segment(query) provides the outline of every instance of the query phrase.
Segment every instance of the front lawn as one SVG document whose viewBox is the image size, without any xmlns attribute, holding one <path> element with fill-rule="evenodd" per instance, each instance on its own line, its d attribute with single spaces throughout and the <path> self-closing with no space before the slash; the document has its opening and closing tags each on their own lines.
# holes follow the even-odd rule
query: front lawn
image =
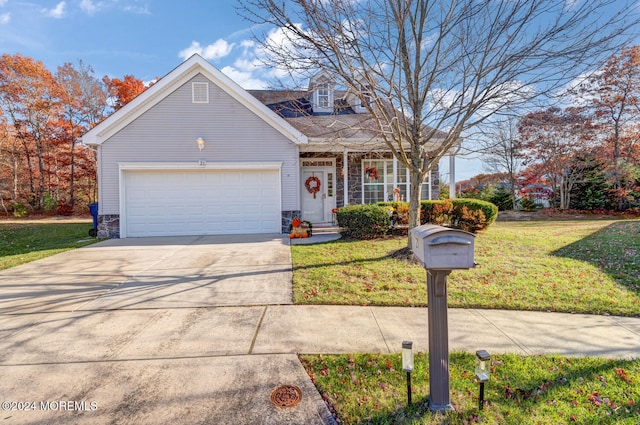
<svg viewBox="0 0 640 425">
<path fill-rule="evenodd" d="M 487 308 L 568 312 L 640 316 L 640 221 L 590 220 L 558 221 L 498 222 L 477 236 L 475 258 L 479 266 L 471 270 L 452 272 L 449 278 L 449 307 Z M 425 271 L 421 266 L 396 258 L 392 254 L 406 246 L 406 237 L 398 237 L 368 241 L 337 241 L 325 244 L 292 246 L 294 277 L 294 298 L 296 303 L 314 304 L 426 306 Z"/>
<path fill-rule="evenodd" d="M 5 269 L 53 255 L 68 250 L 95 243 L 96 239 L 88 236 L 88 230 L 92 227 L 92 223 L 12 223 L 0 221 L 0 270 Z"/>
<path fill-rule="evenodd" d="M 334 355 L 305 355 L 300 357 L 311 378 L 342 424 L 476 424 L 550 425 L 563 424 L 640 424 L 640 362 L 628 360 L 609 360 L 593 358 L 569 358 L 558 356 L 535 356 L 493 355 L 490 381 L 485 384 L 485 408 L 481 411 L 478 406 L 478 386 L 474 374 L 475 354 L 450 353 L 450 399 L 456 410 L 446 415 L 434 415 L 429 411 L 427 397 L 429 390 L 428 355 L 416 354 L 414 371 L 412 375 L 412 407 L 407 407 L 406 373 L 402 371 L 401 354 L 389 355 L 374 354 Z"/>
</svg>

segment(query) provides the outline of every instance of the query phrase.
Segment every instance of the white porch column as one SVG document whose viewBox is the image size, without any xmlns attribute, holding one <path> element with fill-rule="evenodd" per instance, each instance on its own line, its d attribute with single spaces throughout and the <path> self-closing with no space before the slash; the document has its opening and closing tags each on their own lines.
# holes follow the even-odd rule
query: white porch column
<svg viewBox="0 0 640 425">
<path fill-rule="evenodd" d="M 432 200 L 432 171 L 429 171 L 428 176 L 428 199 L 431 200 Z"/>
<path fill-rule="evenodd" d="M 343 202 L 343 206 L 349 205 L 349 196 L 348 165 L 348 150 L 344 148 L 343 155 L 343 196 L 344 200 Z"/>
<path fill-rule="evenodd" d="M 452 199 L 456 198 L 456 192 L 455 171 L 455 154 L 451 154 L 449 157 L 450 185 L 450 199 Z"/>
</svg>

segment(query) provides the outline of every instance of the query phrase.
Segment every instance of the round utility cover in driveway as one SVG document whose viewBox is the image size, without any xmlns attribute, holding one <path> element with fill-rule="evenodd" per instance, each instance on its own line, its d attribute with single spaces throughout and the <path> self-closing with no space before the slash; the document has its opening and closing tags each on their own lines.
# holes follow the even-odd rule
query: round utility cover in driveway
<svg viewBox="0 0 640 425">
<path fill-rule="evenodd" d="M 239 170 L 226 170 L 128 170 L 123 173 L 124 187 L 123 206 L 124 216 L 121 220 L 121 237 L 198 235 L 269 233 L 281 233 L 280 171 L 272 169 L 260 170 L 243 169 Z"/>
</svg>

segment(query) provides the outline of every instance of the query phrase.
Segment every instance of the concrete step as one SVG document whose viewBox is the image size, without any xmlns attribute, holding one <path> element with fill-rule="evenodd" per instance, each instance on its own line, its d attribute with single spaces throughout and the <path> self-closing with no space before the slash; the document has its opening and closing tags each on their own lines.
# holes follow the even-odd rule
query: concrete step
<svg viewBox="0 0 640 425">
<path fill-rule="evenodd" d="M 313 234 L 318 234 L 335 233 L 339 233 L 341 229 L 340 227 L 334 226 L 314 226 L 312 230 Z"/>
</svg>

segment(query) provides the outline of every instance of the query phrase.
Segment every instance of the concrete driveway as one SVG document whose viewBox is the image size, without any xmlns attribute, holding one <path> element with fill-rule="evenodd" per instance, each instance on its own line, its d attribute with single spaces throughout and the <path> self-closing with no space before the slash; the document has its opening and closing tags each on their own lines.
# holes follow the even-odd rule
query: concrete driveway
<svg viewBox="0 0 640 425">
<path fill-rule="evenodd" d="M 234 305 L 292 304 L 291 279 L 291 259 L 288 241 L 280 235 L 235 235 L 188 237 L 112 239 L 0 272 L 2 291 L 0 295 L 0 313 L 15 313 L 59 311 L 203 307 Z"/>
<path fill-rule="evenodd" d="M 227 424 L 274 423 L 283 424 L 330 423 L 332 418 L 295 354 L 260 355 L 254 352 L 255 340 L 267 307 L 292 303 L 290 242 L 281 235 L 221 236 L 123 239 L 106 241 L 0 272 L 0 403 L 0 423 L 23 424 L 135 424 L 198 423 Z M 296 408 L 280 409 L 270 402 L 271 390 L 283 384 L 295 384 L 301 388 L 304 397 Z"/>
</svg>

